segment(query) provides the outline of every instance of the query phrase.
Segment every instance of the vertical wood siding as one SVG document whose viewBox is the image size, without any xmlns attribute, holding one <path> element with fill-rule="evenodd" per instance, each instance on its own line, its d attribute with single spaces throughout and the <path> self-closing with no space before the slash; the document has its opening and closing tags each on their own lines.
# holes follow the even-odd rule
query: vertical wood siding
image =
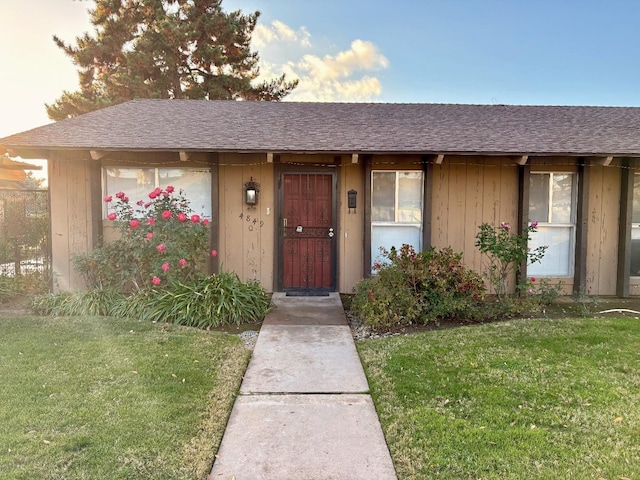
<svg viewBox="0 0 640 480">
<path fill-rule="evenodd" d="M 475 245 L 475 237 L 481 224 L 486 222 L 497 227 L 502 222 L 507 222 L 515 228 L 517 219 L 518 189 L 518 169 L 513 161 L 492 158 L 464 157 L 447 157 L 442 164 L 434 166 L 433 245 L 437 248 L 451 247 L 454 251 L 463 253 L 464 264 L 478 272 L 483 272 L 484 264 L 482 256 Z M 509 288 L 513 292 L 515 279 L 511 278 Z"/>
<path fill-rule="evenodd" d="M 54 285 L 54 291 L 85 289 L 84 279 L 73 269 L 72 255 L 89 251 L 93 246 L 91 236 L 92 226 L 90 160 L 68 160 L 59 155 L 50 159 L 49 164 L 49 185 L 51 200 L 52 254 Z"/>
<path fill-rule="evenodd" d="M 616 295 L 616 288 L 619 218 L 620 180 L 620 169 L 616 166 L 590 166 L 590 177 L 589 216 L 587 250 L 586 294 L 591 295 Z"/>
</svg>

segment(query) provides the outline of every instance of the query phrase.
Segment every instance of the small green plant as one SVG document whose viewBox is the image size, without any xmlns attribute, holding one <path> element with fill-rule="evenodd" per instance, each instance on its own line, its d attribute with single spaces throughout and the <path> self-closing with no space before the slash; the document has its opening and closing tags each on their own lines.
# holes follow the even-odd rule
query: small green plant
<svg viewBox="0 0 640 480">
<path fill-rule="evenodd" d="M 15 299 L 17 297 L 37 294 L 41 294 L 49 289 L 48 281 L 46 279 L 46 275 L 40 272 L 34 272 L 15 275 L 0 274 L 0 303 L 5 303 Z"/>
<path fill-rule="evenodd" d="M 439 250 L 432 248 L 424 252 L 416 253 L 412 246 L 404 244 L 399 250 L 393 248 L 389 251 L 382 250 L 382 255 L 389 261 L 384 264 L 376 264 L 377 275 L 358 284 L 351 306 L 353 313 L 374 329 L 387 329 L 415 323 L 424 324 L 444 318 L 469 318 L 470 311 L 483 296 L 485 291 L 483 281 L 479 275 L 462 264 L 462 254 L 456 253 L 450 248 Z"/>
<path fill-rule="evenodd" d="M 521 269 L 522 264 L 526 262 L 531 263 L 540 262 L 548 246 L 540 246 L 530 252 L 528 245 L 530 234 L 537 230 L 537 222 L 532 222 L 522 234 L 513 233 L 510 225 L 504 221 L 497 228 L 487 223 L 480 225 L 475 244 L 488 260 L 487 268 L 485 275 L 489 281 L 499 301 L 506 297 L 507 281 L 509 276 L 512 272 L 519 273 Z"/>
</svg>

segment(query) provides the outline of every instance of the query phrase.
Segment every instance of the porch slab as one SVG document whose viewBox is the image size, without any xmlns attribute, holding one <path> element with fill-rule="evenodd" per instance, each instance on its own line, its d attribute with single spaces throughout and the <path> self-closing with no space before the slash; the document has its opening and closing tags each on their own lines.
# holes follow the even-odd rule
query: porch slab
<svg viewBox="0 0 640 480">
<path fill-rule="evenodd" d="M 269 313 L 265 319 L 263 325 L 348 325 L 342 304 L 339 294 L 334 292 L 330 293 L 328 297 L 299 296 L 287 296 L 286 293 L 277 292 L 272 294 L 272 303 L 274 307 Z"/>
<path fill-rule="evenodd" d="M 373 403 L 368 395 L 254 395 L 237 397 L 211 474 L 209 479 L 264 480 L 300 480 L 340 479 L 361 480 L 393 480 L 397 478 Z"/>
<path fill-rule="evenodd" d="M 240 389 L 242 394 L 269 393 L 364 393 L 369 391 L 367 380 L 354 344 L 349 326 L 273 325 L 264 324 L 261 329 L 251 360 Z"/>
</svg>

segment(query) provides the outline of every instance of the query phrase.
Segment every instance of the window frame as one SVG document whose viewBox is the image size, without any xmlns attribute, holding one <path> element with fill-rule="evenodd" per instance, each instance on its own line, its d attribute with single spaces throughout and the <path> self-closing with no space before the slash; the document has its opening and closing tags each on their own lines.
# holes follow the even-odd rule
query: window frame
<svg viewBox="0 0 640 480">
<path fill-rule="evenodd" d="M 372 192 L 374 191 L 374 180 L 375 174 L 382 173 L 391 173 L 395 174 L 394 192 L 394 220 L 374 220 L 374 195 L 372 193 L 370 206 L 371 210 L 370 232 L 371 240 L 369 247 L 371 252 L 371 262 L 372 274 L 374 274 L 373 265 L 379 263 L 380 251 L 374 252 L 374 246 L 373 241 L 376 236 L 373 231 L 377 227 L 392 227 L 405 229 L 418 228 L 418 245 L 413 245 L 417 252 L 422 250 L 424 221 L 424 197 L 425 193 L 424 182 L 425 171 L 412 169 L 394 170 L 377 169 L 371 171 L 370 184 Z M 399 220 L 400 216 L 399 199 L 400 183 L 401 175 L 406 173 L 419 174 L 420 190 L 419 194 L 420 214 L 420 220 L 413 222 Z M 402 245 L 395 245 L 398 249 Z"/>
<path fill-rule="evenodd" d="M 537 263 L 528 266 L 528 275 L 533 274 L 540 277 L 555 277 L 570 278 L 574 276 L 575 272 L 576 239 L 577 235 L 577 218 L 578 196 L 578 173 L 573 171 L 539 170 L 541 171 L 530 172 L 530 176 L 539 175 L 549 175 L 548 186 L 548 196 L 547 203 L 548 207 L 547 216 L 548 222 L 530 218 L 529 223 L 530 226 L 533 220 L 537 222 L 538 232 L 532 233 L 532 237 L 539 233 L 540 228 L 551 229 L 569 229 L 568 273 L 562 274 L 552 274 L 542 273 L 538 271 L 530 272 L 541 265 Z M 570 222 L 556 222 L 553 218 L 554 199 L 553 184 L 554 175 L 571 175 L 572 177 Z M 529 201 L 529 210 L 531 207 L 531 195 Z"/>
</svg>

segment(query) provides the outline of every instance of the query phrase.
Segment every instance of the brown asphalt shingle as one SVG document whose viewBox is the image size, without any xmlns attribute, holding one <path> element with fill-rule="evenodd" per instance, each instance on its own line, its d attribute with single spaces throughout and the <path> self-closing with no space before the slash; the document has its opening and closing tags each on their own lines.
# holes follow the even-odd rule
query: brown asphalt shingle
<svg viewBox="0 0 640 480">
<path fill-rule="evenodd" d="M 420 153 L 505 154 L 549 154 L 640 156 L 640 107 L 533 106 L 431 104 L 248 102 L 188 100 L 134 100 L 116 106 L 0 139 L 0 144 L 8 148 L 71 149 L 272 152 Z"/>
</svg>

